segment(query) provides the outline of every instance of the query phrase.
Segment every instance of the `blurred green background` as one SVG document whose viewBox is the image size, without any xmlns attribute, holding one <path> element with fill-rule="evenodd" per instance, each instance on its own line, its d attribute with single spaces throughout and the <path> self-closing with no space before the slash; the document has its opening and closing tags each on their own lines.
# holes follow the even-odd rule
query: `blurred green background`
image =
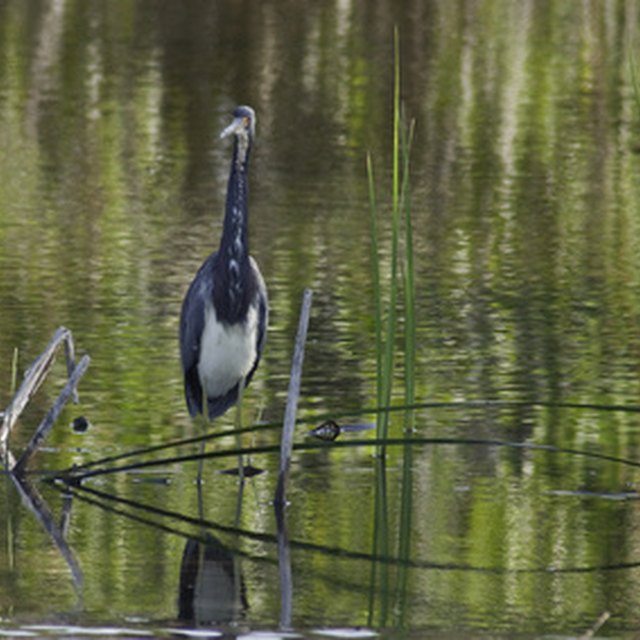
<svg viewBox="0 0 640 640">
<path fill-rule="evenodd" d="M 184 408 L 176 328 L 182 296 L 200 263 L 219 241 L 230 149 L 218 136 L 236 103 L 251 104 L 258 114 L 257 137 L 251 172 L 251 248 L 267 282 L 272 307 L 267 349 L 246 398 L 245 423 L 282 417 L 302 289 L 313 288 L 314 300 L 300 404 L 302 417 L 350 412 L 368 421 L 375 401 L 375 357 L 365 153 L 373 154 L 382 212 L 388 211 L 392 139 L 393 25 L 400 29 L 403 105 L 417 125 L 411 161 L 417 300 L 417 394 L 420 401 L 499 400 L 521 405 L 427 410 L 417 413 L 418 436 L 487 438 L 555 445 L 638 459 L 639 420 L 633 412 L 541 407 L 535 403 L 638 404 L 640 349 L 640 104 L 633 70 L 640 54 L 638 4 L 631 0 L 568 2 L 558 0 L 412 1 L 134 0 L 0 0 L 0 406 L 9 403 L 12 355 L 18 349 L 20 371 L 40 352 L 57 326 L 66 325 L 93 362 L 80 387 L 82 406 L 67 410 L 36 466 L 52 468 L 197 433 Z M 636 475 L 632 467 L 581 457 L 464 446 L 415 448 L 409 478 L 402 475 L 402 453 L 391 450 L 388 465 L 390 550 L 396 553 L 401 487 L 411 481 L 413 510 L 408 588 L 385 615 L 385 591 L 376 586 L 370 599 L 371 563 L 300 551 L 294 562 L 296 624 L 402 626 L 415 632 L 578 633 L 610 610 L 609 628 L 628 630 L 640 626 Z M 20 622 L 59 613 L 122 624 L 131 618 L 152 621 L 173 617 L 183 539 L 141 526 L 86 504 L 75 504 L 69 538 L 88 577 L 80 607 L 63 564 L 8 484 L 0 499 L 6 522 L 0 529 L 0 617 Z M 371 551 L 375 484 L 371 450 L 348 449 L 297 456 L 292 479 L 291 538 L 354 551 Z M 275 577 L 272 546 L 241 540 L 251 625 L 277 621 L 278 595 L 266 587 Z M 165 470 L 172 482 L 158 485 L 123 475 L 106 483 L 116 493 L 195 514 L 194 464 Z M 260 476 L 245 495 L 243 526 L 253 531 L 274 531 L 269 504 L 276 474 Z M 209 469 L 208 517 L 227 524 L 235 516 L 236 482 Z M 13 441 L 17 448 L 61 388 L 62 365 L 36 398 Z M 382 278 L 388 279 L 390 219 L 380 218 Z M 64 425 L 81 412 L 95 425 L 81 438 Z M 395 399 L 401 400 L 402 370 L 398 370 Z M 402 419 L 396 418 L 391 433 L 401 435 Z M 263 434 L 249 444 L 275 441 Z M 231 426 L 231 412 L 217 424 Z M 276 460 L 260 460 L 271 471 Z"/>
</svg>

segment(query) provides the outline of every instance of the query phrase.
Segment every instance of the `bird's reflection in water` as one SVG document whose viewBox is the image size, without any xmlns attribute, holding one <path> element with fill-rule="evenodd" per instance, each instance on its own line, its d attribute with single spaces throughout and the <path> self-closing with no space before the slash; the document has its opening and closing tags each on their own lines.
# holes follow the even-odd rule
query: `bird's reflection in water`
<svg viewBox="0 0 640 640">
<path fill-rule="evenodd" d="M 242 617 L 247 608 L 245 590 L 238 562 L 232 553 L 215 537 L 208 534 L 206 543 L 190 538 L 186 543 L 181 562 L 178 604 L 178 616 L 180 620 L 196 625 L 220 624 L 236 621 Z"/>
</svg>

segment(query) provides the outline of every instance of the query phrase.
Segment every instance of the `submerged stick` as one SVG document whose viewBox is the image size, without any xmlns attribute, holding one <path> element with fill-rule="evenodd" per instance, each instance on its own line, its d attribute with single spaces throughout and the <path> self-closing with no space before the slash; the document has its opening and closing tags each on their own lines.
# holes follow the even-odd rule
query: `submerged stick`
<svg viewBox="0 0 640 640">
<path fill-rule="evenodd" d="M 305 346 L 312 298 L 312 293 L 311 289 L 304 289 L 302 304 L 292 363 L 287 402 L 285 413 L 281 444 L 280 463 L 278 481 L 274 501 L 276 505 L 284 505 L 286 501 L 286 485 L 288 479 L 293 442 L 293 434 L 296 420 L 297 406 L 300 390 L 300 385 Z"/>
<path fill-rule="evenodd" d="M 16 464 L 11 469 L 14 473 L 19 474 L 23 471 L 29 459 L 37 449 L 42 441 L 52 428 L 60 413 L 70 397 L 77 397 L 77 384 L 89 365 L 90 359 L 88 355 L 84 355 L 73 371 L 67 383 L 54 404 L 48 412 L 36 430 L 30 441 L 25 448 Z"/>
</svg>

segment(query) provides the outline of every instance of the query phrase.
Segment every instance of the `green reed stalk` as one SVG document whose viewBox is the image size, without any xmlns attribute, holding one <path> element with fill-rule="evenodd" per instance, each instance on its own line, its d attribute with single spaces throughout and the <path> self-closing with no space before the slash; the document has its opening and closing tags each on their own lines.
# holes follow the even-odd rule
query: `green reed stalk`
<svg viewBox="0 0 640 640">
<path fill-rule="evenodd" d="M 405 338 L 405 406 L 410 407 L 415 401 L 415 364 L 416 342 L 415 303 L 415 289 L 411 209 L 410 202 L 410 166 L 409 161 L 415 126 L 414 119 L 408 125 L 402 117 L 400 128 L 403 159 L 403 181 L 400 201 L 404 217 L 405 235 L 404 270 L 403 286 L 404 290 Z M 403 464 L 398 541 L 398 557 L 406 562 L 400 564 L 397 574 L 394 612 L 397 626 L 404 626 L 407 607 L 408 579 L 409 574 L 408 561 L 411 556 L 411 541 L 413 506 L 413 450 L 414 444 L 411 439 L 415 426 L 415 410 L 407 409 L 404 416 L 404 427 L 408 439 L 403 448 Z"/>
<path fill-rule="evenodd" d="M 382 306 L 380 282 L 379 251 L 378 243 L 377 214 L 374 173 L 371 154 L 367 152 L 366 163 L 370 209 L 371 258 L 374 301 L 375 341 L 376 345 L 376 365 L 377 399 L 378 407 L 382 407 L 383 400 L 382 391 Z M 378 419 L 378 425 L 382 421 Z"/>
<path fill-rule="evenodd" d="M 394 219 L 399 212 L 399 189 L 400 183 L 399 178 L 400 156 L 399 152 L 400 146 L 399 140 L 400 134 L 400 66 L 399 43 L 399 34 L 397 24 L 394 28 L 394 80 L 393 103 L 393 171 L 392 200 Z"/>
<path fill-rule="evenodd" d="M 400 103 L 400 66 L 398 30 L 396 26 L 394 30 L 394 80 L 393 103 L 393 166 L 392 189 L 392 223 L 391 266 L 389 300 L 385 338 L 384 353 L 382 364 L 382 406 L 389 406 L 391 402 L 393 375 L 395 338 L 397 323 L 397 310 L 398 290 L 397 273 L 399 242 L 400 214 Z M 380 416 L 377 425 L 377 437 L 383 439 L 388 437 L 389 416 L 386 412 Z M 379 451 L 379 455 L 384 455 L 385 449 L 384 444 Z"/>
<path fill-rule="evenodd" d="M 367 171 L 370 206 L 371 252 L 375 311 L 377 394 L 378 408 L 390 407 L 393 385 L 394 351 L 398 319 L 397 310 L 399 292 L 398 271 L 401 224 L 405 223 L 405 255 L 403 284 L 405 299 L 405 395 L 410 405 L 415 397 L 415 293 L 409 189 L 409 161 L 415 123 L 406 124 L 401 112 L 399 36 L 397 26 L 394 31 L 394 54 L 392 184 L 392 229 L 389 289 L 386 326 L 383 322 L 383 309 L 378 248 L 377 209 L 373 166 L 371 156 L 367 154 Z M 377 438 L 383 441 L 388 437 L 389 417 L 388 412 L 378 413 L 376 425 Z M 384 455 L 385 448 L 383 443 L 377 450 L 377 455 Z M 412 422 L 407 428 L 413 428 Z"/>
<path fill-rule="evenodd" d="M 404 285 L 405 343 L 405 405 L 412 405 L 415 400 L 415 364 L 416 342 L 415 301 L 415 288 L 412 227 L 410 192 L 410 153 L 415 127 L 415 120 L 411 120 L 407 127 L 403 117 L 401 125 L 403 164 L 403 179 L 401 197 L 401 203 L 404 215 L 405 235 L 404 270 Z M 410 423 L 405 422 L 405 430 L 413 431 L 414 426 L 414 412 L 406 412 Z"/>
<path fill-rule="evenodd" d="M 636 104 L 636 108 L 640 111 L 640 85 L 639 85 L 637 68 L 635 56 L 630 52 L 629 55 L 629 65 L 631 77 L 631 83 L 633 91 L 634 99 Z"/>
<path fill-rule="evenodd" d="M 386 324 L 383 330 L 383 308 L 378 251 L 375 185 L 371 156 L 367 155 L 367 170 L 371 217 L 371 238 L 372 266 L 375 312 L 377 367 L 377 397 L 379 412 L 377 416 L 377 445 L 376 488 L 374 522 L 373 553 L 375 557 L 387 557 L 390 548 L 385 459 L 386 446 L 388 439 L 389 411 L 382 410 L 391 404 L 399 290 L 401 285 L 404 296 L 405 361 L 405 405 L 413 405 L 415 398 L 415 358 L 416 348 L 415 289 L 412 226 L 410 199 L 410 153 L 414 132 L 414 121 L 407 124 L 401 112 L 399 36 L 397 27 L 394 33 L 393 143 L 392 204 L 392 224 L 390 278 Z M 404 621 L 408 589 L 408 566 L 401 566 L 396 576 L 395 607 L 391 608 L 389 584 L 390 578 L 387 566 L 373 563 L 371 569 L 371 585 L 369 609 L 370 625 L 373 619 L 376 592 L 381 593 L 378 626 L 385 626 L 392 609 L 400 624 Z M 404 445 L 398 548 L 398 555 L 405 560 L 410 559 L 413 492 L 413 441 Z M 404 223 L 404 258 L 401 283 L 398 276 L 401 228 Z M 414 411 L 408 410 L 405 414 L 405 430 L 412 434 L 414 427 Z"/>
</svg>

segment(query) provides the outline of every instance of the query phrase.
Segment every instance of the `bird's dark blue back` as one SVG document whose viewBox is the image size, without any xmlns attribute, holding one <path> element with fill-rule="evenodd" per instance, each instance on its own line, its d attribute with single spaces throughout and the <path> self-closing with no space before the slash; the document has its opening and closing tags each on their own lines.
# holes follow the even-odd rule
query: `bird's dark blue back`
<svg viewBox="0 0 640 640">
<path fill-rule="evenodd" d="M 207 302 L 213 302 L 217 309 L 226 308 L 226 303 L 219 301 L 224 296 L 219 296 L 216 304 L 216 291 L 224 291 L 225 281 L 219 279 L 219 252 L 215 251 L 207 258 L 200 268 L 190 286 L 183 302 L 180 323 L 180 336 L 181 358 L 184 376 L 185 396 L 189 412 L 192 417 L 203 412 L 202 388 L 198 370 L 202 337 L 205 325 L 205 310 Z M 245 386 L 249 383 L 259 363 L 264 346 L 268 321 L 268 303 L 265 285 L 253 261 L 249 261 L 248 266 L 250 272 L 247 276 L 252 285 L 246 288 L 247 295 L 243 297 L 240 309 L 244 308 L 244 316 L 250 304 L 256 304 L 258 313 L 258 330 L 256 349 L 256 358 L 251 370 L 245 380 Z M 212 419 L 222 414 L 237 401 L 238 389 L 237 384 L 229 393 L 208 404 L 208 416 Z M 219 320 L 229 325 L 238 322 L 237 318 L 218 313 Z"/>
</svg>

